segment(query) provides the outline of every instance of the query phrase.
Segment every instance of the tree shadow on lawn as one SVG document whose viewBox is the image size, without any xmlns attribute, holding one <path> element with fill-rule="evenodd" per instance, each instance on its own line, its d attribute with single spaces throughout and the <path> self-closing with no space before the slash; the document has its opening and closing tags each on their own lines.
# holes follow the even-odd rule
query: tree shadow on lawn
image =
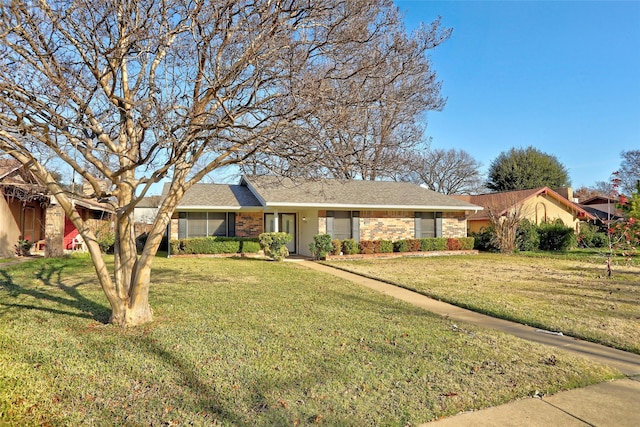
<svg viewBox="0 0 640 427">
<path fill-rule="evenodd" d="M 196 405 L 199 414 L 208 418 L 213 416 L 212 425 L 220 421 L 224 424 L 243 426 L 256 425 L 284 425 L 291 424 L 292 420 L 288 419 L 287 411 L 283 411 L 279 406 L 271 406 L 268 395 L 277 391 L 283 396 L 288 396 L 303 384 L 313 385 L 317 383 L 317 378 L 309 373 L 304 375 L 275 377 L 269 376 L 267 372 L 247 381 L 242 386 L 250 388 L 248 394 L 251 398 L 247 412 L 239 408 L 243 405 L 239 402 L 225 401 L 216 390 L 216 386 L 208 384 L 203 380 L 203 376 L 194 365 L 181 357 L 179 351 L 172 351 L 163 347 L 157 340 L 146 336 L 140 338 L 140 344 L 146 349 L 151 356 L 155 357 L 165 365 L 167 370 L 174 370 L 184 382 L 186 388 L 190 389 L 194 396 L 197 396 Z M 338 376 L 334 369 L 323 365 L 322 370 L 324 375 L 328 377 Z M 311 410 L 306 416 L 312 420 L 316 414 Z M 258 417 L 262 418 L 261 422 L 256 421 Z"/>
<path fill-rule="evenodd" d="M 109 308 L 85 297 L 77 288 L 88 283 L 87 281 L 82 281 L 72 285 L 67 285 L 62 282 L 63 267 L 43 266 L 34 275 L 40 282 L 50 289 L 43 290 L 16 283 L 11 274 L 5 270 L 0 270 L 0 289 L 6 290 L 10 297 L 16 298 L 25 295 L 44 302 L 54 303 L 50 306 L 42 306 L 17 303 L 12 303 L 0 301 L 0 306 L 42 311 L 51 313 L 95 320 L 102 323 L 107 323 L 111 313 Z M 67 310 L 56 308 L 54 304 L 69 308 L 75 310 Z M 61 296 L 57 290 L 64 292 L 68 297 Z"/>
</svg>

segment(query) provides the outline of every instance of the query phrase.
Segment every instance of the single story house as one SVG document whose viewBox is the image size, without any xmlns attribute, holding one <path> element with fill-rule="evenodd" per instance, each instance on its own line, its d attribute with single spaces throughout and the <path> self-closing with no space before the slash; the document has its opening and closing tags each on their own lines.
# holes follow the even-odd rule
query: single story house
<svg viewBox="0 0 640 427">
<path fill-rule="evenodd" d="M 501 216 L 520 206 L 522 217 L 538 225 L 544 222 L 552 222 L 560 219 L 566 226 L 571 227 L 578 231 L 580 222 L 585 221 L 594 221 L 595 217 L 570 199 L 573 198 L 571 189 L 563 189 L 556 191 L 546 187 L 525 190 L 491 193 L 479 195 L 458 195 L 453 197 L 466 202 L 482 206 L 485 209 L 475 213 L 468 218 L 468 228 L 470 233 L 477 232 L 490 226 L 489 209 Z M 567 198 L 559 193 L 568 194 Z"/>
<path fill-rule="evenodd" d="M 482 207 L 444 195 L 411 183 L 395 182 L 321 179 L 317 180 L 283 178 L 271 176 L 243 176 L 239 185 L 217 184 L 196 184 L 187 191 L 173 215 L 169 229 L 170 239 L 177 239 L 210 236 L 256 237 L 263 232 L 285 231 L 294 237 L 288 246 L 290 253 L 311 256 L 309 245 L 313 240 L 314 235 L 326 233 L 336 239 L 375 240 L 395 240 L 428 237 L 465 237 L 467 233 L 467 217 L 483 209 Z M 165 184 L 163 194 L 167 193 L 169 184 Z"/>
<path fill-rule="evenodd" d="M 19 240 L 27 240 L 35 245 L 31 252 L 39 252 L 52 257 L 61 256 L 64 252 L 79 249 L 84 247 L 78 237 L 79 232 L 66 216 L 61 208 L 43 185 L 15 159 L 0 159 L 0 214 L 0 257 L 11 257 L 16 255 L 16 246 Z M 100 228 L 110 226 L 113 210 L 106 204 L 89 199 L 73 198 L 72 200 L 78 212 L 94 232 Z"/>
<path fill-rule="evenodd" d="M 45 237 L 45 218 L 46 210 L 50 203 L 50 199 L 46 191 L 32 176 L 24 170 L 19 162 L 11 159 L 0 159 L 0 210 L 0 258 L 14 257 L 16 253 L 16 246 L 19 240 L 27 240 L 33 243 L 43 241 Z"/>
</svg>

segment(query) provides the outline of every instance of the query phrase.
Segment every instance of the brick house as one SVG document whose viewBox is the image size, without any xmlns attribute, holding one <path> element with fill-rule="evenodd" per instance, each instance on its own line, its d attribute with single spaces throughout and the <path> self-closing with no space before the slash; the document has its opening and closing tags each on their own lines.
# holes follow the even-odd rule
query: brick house
<svg viewBox="0 0 640 427">
<path fill-rule="evenodd" d="M 243 176 L 239 185 L 215 184 L 197 184 L 188 190 L 173 215 L 169 231 L 170 239 L 211 236 L 257 237 L 261 232 L 284 231 L 294 236 L 288 247 L 290 253 L 311 256 L 309 245 L 316 234 L 326 233 L 337 239 L 374 240 L 395 240 L 426 237 L 467 237 L 467 218 L 482 208 L 410 183 L 376 181 L 338 180 L 296 180 L 267 176 Z M 163 193 L 168 192 L 168 183 Z"/>
</svg>

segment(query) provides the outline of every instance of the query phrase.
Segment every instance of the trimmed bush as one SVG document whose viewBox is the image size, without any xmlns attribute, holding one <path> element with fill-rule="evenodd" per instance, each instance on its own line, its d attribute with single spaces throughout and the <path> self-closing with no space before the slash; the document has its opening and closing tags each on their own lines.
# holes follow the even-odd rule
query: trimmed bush
<svg viewBox="0 0 640 427">
<path fill-rule="evenodd" d="M 175 255 L 184 254 L 226 254 L 249 253 L 257 253 L 261 249 L 257 239 L 251 238 L 218 237 L 214 236 L 208 237 L 173 240 L 170 241 L 170 252 Z"/>
<path fill-rule="evenodd" d="M 343 254 L 348 255 L 358 254 L 359 253 L 359 249 L 358 244 L 354 239 L 346 239 L 342 241 L 342 250 Z"/>
<path fill-rule="evenodd" d="M 407 251 L 410 252 L 416 252 L 421 250 L 421 244 L 420 239 L 406 239 L 407 247 Z"/>
<path fill-rule="evenodd" d="M 539 249 L 547 251 L 565 251 L 570 249 L 576 245 L 576 236 L 573 229 L 557 223 L 551 224 L 542 224 L 539 228 L 540 242 Z"/>
<path fill-rule="evenodd" d="M 379 251 L 379 241 L 365 240 L 361 240 L 359 244 L 360 253 L 365 254 L 369 254 L 378 253 Z"/>
<path fill-rule="evenodd" d="M 474 250 L 475 240 L 473 237 L 464 237 L 462 238 L 457 238 L 460 244 L 460 249 L 463 250 Z"/>
<path fill-rule="evenodd" d="M 258 253 L 261 249 L 258 239 L 257 239 L 244 238 L 240 240 L 240 253 Z"/>
<path fill-rule="evenodd" d="M 447 249 L 447 238 L 420 238 L 421 246 L 421 251 L 443 251 Z"/>
<path fill-rule="evenodd" d="M 309 248 L 313 255 L 316 260 L 326 258 L 327 254 L 332 252 L 334 248 L 330 234 L 318 234 L 313 237 L 313 242 L 309 244 Z"/>
<path fill-rule="evenodd" d="M 449 238 L 448 237 L 446 247 L 447 245 L 447 250 L 452 251 L 456 251 L 461 250 L 461 245 L 458 239 L 456 238 Z"/>
<path fill-rule="evenodd" d="M 408 245 L 406 240 L 401 240 L 393 242 L 393 251 L 396 252 L 407 252 L 408 250 Z"/>
<path fill-rule="evenodd" d="M 263 233 L 259 235 L 260 245 L 266 256 L 268 256 L 274 260 L 281 261 L 289 255 L 289 252 L 286 246 L 287 243 L 292 240 L 292 235 L 284 232 L 271 232 L 269 233 Z"/>
<path fill-rule="evenodd" d="M 380 240 L 379 243 L 379 253 L 392 253 L 394 250 L 394 245 L 393 241 L 387 240 Z"/>
<path fill-rule="evenodd" d="M 331 241 L 333 247 L 332 254 L 333 255 L 340 255 L 340 254 L 342 251 L 342 244 L 340 240 L 339 239 L 335 239 Z"/>
<path fill-rule="evenodd" d="M 523 251 L 529 251 L 538 250 L 540 243 L 540 236 L 538 226 L 526 219 L 522 219 L 518 225 L 516 233 L 516 245 L 518 250 Z"/>
</svg>

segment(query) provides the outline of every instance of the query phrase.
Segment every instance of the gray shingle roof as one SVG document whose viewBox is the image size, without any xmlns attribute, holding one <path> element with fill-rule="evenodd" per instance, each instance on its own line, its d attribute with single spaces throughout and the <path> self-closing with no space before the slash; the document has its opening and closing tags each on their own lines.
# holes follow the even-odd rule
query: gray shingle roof
<svg viewBox="0 0 640 427">
<path fill-rule="evenodd" d="M 179 205 L 180 208 L 224 207 L 229 208 L 242 208 L 261 207 L 260 203 L 247 187 L 243 185 L 213 184 L 200 183 L 191 187 L 185 194 Z M 169 184 L 165 183 L 163 191 L 163 197 L 168 192 Z"/>
<path fill-rule="evenodd" d="M 305 206 L 331 208 L 360 208 L 413 209 L 418 208 L 447 210 L 477 210 L 479 206 L 438 193 L 415 184 L 399 182 L 347 180 L 306 180 L 294 181 L 288 178 L 282 178 L 270 176 L 244 176 L 243 180 L 266 206 Z"/>
</svg>

